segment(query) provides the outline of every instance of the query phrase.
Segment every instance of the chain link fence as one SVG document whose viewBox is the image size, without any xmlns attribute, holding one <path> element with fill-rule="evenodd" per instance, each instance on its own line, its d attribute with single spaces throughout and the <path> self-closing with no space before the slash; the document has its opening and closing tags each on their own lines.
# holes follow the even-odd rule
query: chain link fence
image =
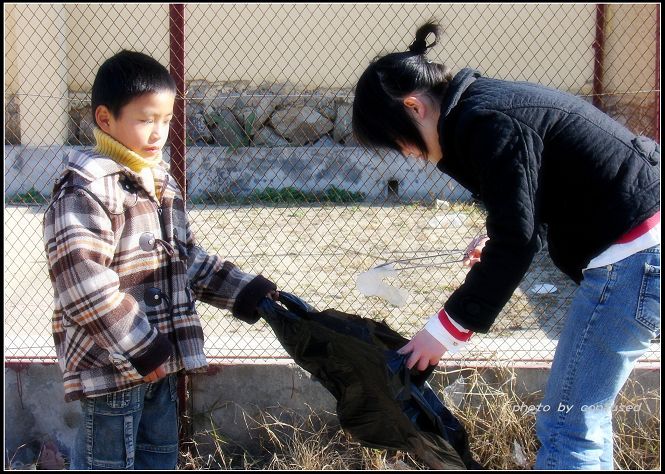
<svg viewBox="0 0 665 474">
<path fill-rule="evenodd" d="M 659 139 L 659 5 L 527 4 L 187 4 L 184 9 L 184 37 L 185 93 L 177 101 L 185 110 L 186 161 L 182 164 L 173 148 L 164 151 L 173 169 L 185 170 L 189 218 L 200 245 L 251 272 L 261 274 L 320 309 L 331 308 L 385 321 L 406 336 L 412 336 L 463 281 L 466 273 L 458 259 L 469 241 L 485 231 L 482 206 L 455 182 L 432 167 L 390 152 L 362 150 L 350 135 L 354 83 L 372 57 L 407 48 L 418 25 L 431 18 L 440 20 L 446 32 L 440 45 L 429 52 L 430 58 L 454 68 L 474 67 L 487 76 L 536 82 L 584 97 L 636 132 Z M 5 32 L 5 359 L 51 360 L 55 355 L 51 335 L 52 293 L 42 241 L 42 218 L 54 180 L 63 168 L 68 149 L 93 145 L 90 90 L 98 65 L 123 48 L 147 52 L 165 65 L 174 66 L 174 24 L 169 4 L 28 4 L 4 6 Z M 546 252 L 541 252 L 488 335 L 476 335 L 469 350 L 459 355 L 464 362 L 505 360 L 535 362 L 550 361 L 575 285 L 553 266 Z M 207 352 L 211 359 L 254 360 L 288 357 L 263 322 L 250 326 L 233 319 L 228 312 L 202 304 L 197 305 L 204 325 Z M 387 280 L 400 304 L 359 292 L 357 276 L 378 264 L 407 258 L 419 259 Z M 655 341 L 644 361 L 660 361 L 660 341 Z"/>
</svg>

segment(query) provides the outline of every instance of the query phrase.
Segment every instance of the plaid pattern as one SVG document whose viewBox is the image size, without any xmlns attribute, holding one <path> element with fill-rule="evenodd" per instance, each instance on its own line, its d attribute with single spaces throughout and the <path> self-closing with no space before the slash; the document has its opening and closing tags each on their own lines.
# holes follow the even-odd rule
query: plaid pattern
<svg viewBox="0 0 665 474">
<path fill-rule="evenodd" d="M 208 254 L 195 244 L 180 191 L 164 163 L 154 171 L 160 202 L 143 182 L 144 177 L 106 156 L 91 151 L 70 153 L 68 166 L 54 188 L 52 201 L 44 216 L 44 240 L 50 276 L 54 290 L 53 338 L 64 380 L 66 401 L 118 391 L 142 383 L 142 378 L 164 362 L 168 374 L 179 370 L 196 371 L 205 368 L 207 364 L 203 349 L 203 331 L 194 306 L 195 298 L 232 312 L 244 320 L 250 320 L 260 299 L 276 287 L 265 278 L 242 272 L 230 262 Z"/>
</svg>

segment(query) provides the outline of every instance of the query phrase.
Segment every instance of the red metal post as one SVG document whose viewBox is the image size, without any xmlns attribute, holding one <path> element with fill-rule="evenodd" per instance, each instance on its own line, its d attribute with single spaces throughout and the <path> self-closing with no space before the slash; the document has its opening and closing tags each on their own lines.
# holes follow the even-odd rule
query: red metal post
<svg viewBox="0 0 665 474">
<path fill-rule="evenodd" d="M 169 4 L 170 58 L 170 71 L 176 83 L 176 98 L 173 117 L 170 130 L 170 157 L 171 173 L 180 186 L 184 198 L 186 198 L 186 159 L 185 104 L 185 4 Z"/>
<path fill-rule="evenodd" d="M 655 111 L 654 120 L 655 140 L 660 143 L 660 4 L 656 4 L 656 52 L 655 75 Z"/>
<path fill-rule="evenodd" d="M 603 4 L 596 4 L 596 22 L 595 39 L 593 47 L 594 49 L 594 70 L 592 100 L 593 105 L 602 110 L 604 109 L 602 96 L 603 92 L 604 55 L 605 39 L 606 9 L 607 5 Z"/>
<path fill-rule="evenodd" d="M 185 4 L 169 4 L 170 61 L 170 71 L 176 83 L 176 97 L 170 131 L 170 165 L 171 173 L 180 187 L 184 199 L 186 199 L 186 160 L 185 97 Z M 189 386 L 191 382 L 189 377 L 184 374 L 178 377 L 178 387 L 180 430 L 180 443 L 184 448 L 192 438 L 191 412 L 188 394 L 191 393 Z"/>
</svg>

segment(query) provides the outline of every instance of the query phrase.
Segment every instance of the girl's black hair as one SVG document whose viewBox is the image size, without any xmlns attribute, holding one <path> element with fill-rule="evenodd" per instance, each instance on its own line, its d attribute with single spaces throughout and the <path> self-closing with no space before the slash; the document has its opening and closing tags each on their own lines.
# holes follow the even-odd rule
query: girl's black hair
<svg viewBox="0 0 665 474">
<path fill-rule="evenodd" d="M 91 108 L 93 118 L 96 124 L 95 111 L 101 105 L 106 106 L 114 117 L 118 118 L 122 107 L 138 96 L 148 93 L 155 93 L 165 91 L 176 93 L 176 83 L 165 67 L 155 59 L 145 54 L 138 52 L 124 50 L 105 60 L 98 70 L 92 87 Z"/>
<path fill-rule="evenodd" d="M 361 76 L 356 85 L 352 119 L 353 134 L 360 144 L 367 147 L 387 147 L 402 152 L 398 141 L 417 146 L 426 157 L 427 147 L 418 129 L 406 111 L 403 102 L 404 97 L 413 92 L 427 93 L 433 100 L 440 101 L 452 77 L 450 72 L 446 66 L 428 61 L 426 57 L 426 51 L 437 43 L 441 34 L 441 27 L 432 20 L 417 28 L 414 42 L 409 47 L 408 51 L 388 54 L 372 61 Z M 427 38 L 431 33 L 436 37 L 433 43 L 427 45 Z"/>
</svg>

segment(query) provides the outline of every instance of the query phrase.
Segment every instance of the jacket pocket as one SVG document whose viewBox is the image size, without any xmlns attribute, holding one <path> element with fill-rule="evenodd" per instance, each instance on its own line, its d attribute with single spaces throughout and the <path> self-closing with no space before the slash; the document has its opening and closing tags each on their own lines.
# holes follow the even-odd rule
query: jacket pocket
<svg viewBox="0 0 665 474">
<path fill-rule="evenodd" d="M 660 146 L 653 140 L 644 136 L 638 136 L 631 141 L 633 147 L 642 158 L 648 163 L 653 166 L 657 166 L 660 162 Z"/>
</svg>

